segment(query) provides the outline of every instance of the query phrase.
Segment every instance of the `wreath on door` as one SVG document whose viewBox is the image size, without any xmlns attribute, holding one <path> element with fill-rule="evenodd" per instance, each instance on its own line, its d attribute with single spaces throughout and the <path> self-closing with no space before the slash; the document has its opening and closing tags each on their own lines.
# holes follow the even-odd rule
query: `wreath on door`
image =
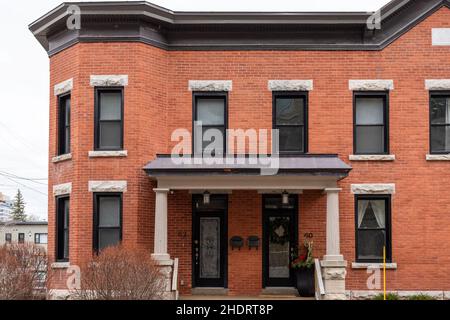
<svg viewBox="0 0 450 320">
<path fill-rule="evenodd" d="M 290 236 L 289 232 L 290 222 L 287 218 L 277 218 L 273 219 L 275 220 L 270 221 L 270 242 L 273 243 L 283 245 L 288 242 L 290 241 Z"/>
</svg>

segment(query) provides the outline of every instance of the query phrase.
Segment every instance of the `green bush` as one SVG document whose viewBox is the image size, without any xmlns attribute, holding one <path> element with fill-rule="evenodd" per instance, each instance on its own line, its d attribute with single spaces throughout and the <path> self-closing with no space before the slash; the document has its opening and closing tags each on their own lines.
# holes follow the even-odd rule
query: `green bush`
<svg viewBox="0 0 450 320">
<path fill-rule="evenodd" d="M 386 296 L 386 300 L 400 300 L 400 297 L 395 293 L 387 293 Z M 377 295 L 372 299 L 375 300 L 384 300 L 384 294 L 383 295 L 382 293 Z"/>
</svg>

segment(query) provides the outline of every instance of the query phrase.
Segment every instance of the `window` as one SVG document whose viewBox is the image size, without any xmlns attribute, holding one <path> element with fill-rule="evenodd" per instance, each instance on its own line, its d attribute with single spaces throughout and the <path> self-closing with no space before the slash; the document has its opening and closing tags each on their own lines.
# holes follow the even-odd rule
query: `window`
<svg viewBox="0 0 450 320">
<path fill-rule="evenodd" d="M 280 153 L 305 153 L 308 151 L 307 102 L 307 93 L 300 93 L 274 93 L 273 104 L 273 128 L 279 130 L 279 149 Z"/>
<path fill-rule="evenodd" d="M 200 94 L 194 94 L 194 122 L 201 122 L 202 130 L 198 132 L 198 128 L 194 125 L 194 153 L 198 155 L 208 154 L 215 155 L 217 150 L 220 154 L 225 154 L 226 150 L 227 109 L 227 93 L 211 93 L 209 94 L 204 93 Z"/>
<path fill-rule="evenodd" d="M 59 96 L 59 104 L 58 113 L 59 111 L 58 119 L 59 123 L 58 144 L 58 155 L 70 154 L 71 150 L 71 145 L 70 147 L 71 141 L 70 129 L 71 115 L 71 96 L 69 95 Z"/>
<path fill-rule="evenodd" d="M 56 224 L 57 228 L 56 233 L 56 257 L 58 261 L 69 261 L 69 233 L 70 201 L 68 197 L 62 197 L 57 199 L 57 217 Z"/>
<path fill-rule="evenodd" d="M 389 154 L 388 137 L 388 93 L 355 93 L 354 102 L 354 154 Z"/>
<path fill-rule="evenodd" d="M 44 233 L 36 233 L 35 236 L 35 244 L 47 244 L 48 242 L 48 234 Z"/>
<path fill-rule="evenodd" d="M 107 89 L 96 89 L 95 132 L 95 150 L 123 150 L 123 89 L 113 89 L 109 88 Z"/>
<path fill-rule="evenodd" d="M 19 233 L 18 236 L 18 242 L 19 244 L 23 244 L 25 241 L 25 234 L 23 233 Z"/>
<path fill-rule="evenodd" d="M 94 248 L 96 251 L 100 251 L 110 246 L 118 245 L 122 239 L 122 194 L 95 194 L 95 201 L 94 206 L 95 210 L 94 215 Z"/>
<path fill-rule="evenodd" d="M 431 153 L 450 153 L 450 92 L 448 93 L 432 93 L 430 100 L 430 137 Z"/>
<path fill-rule="evenodd" d="M 10 233 L 6 233 L 5 236 L 5 242 L 9 244 L 12 242 L 12 234 Z"/>
<path fill-rule="evenodd" d="M 355 206 L 356 216 L 356 260 L 359 262 L 383 262 L 383 247 L 386 246 L 386 260 L 391 263 L 391 245 L 390 222 L 390 196 L 356 196 Z"/>
</svg>

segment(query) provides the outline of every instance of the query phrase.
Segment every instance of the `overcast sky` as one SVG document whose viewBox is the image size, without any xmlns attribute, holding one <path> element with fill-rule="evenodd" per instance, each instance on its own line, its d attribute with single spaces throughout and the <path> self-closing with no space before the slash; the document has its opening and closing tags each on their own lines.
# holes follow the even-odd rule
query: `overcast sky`
<svg viewBox="0 0 450 320">
<path fill-rule="evenodd" d="M 0 48 L 0 185 L 0 191 L 12 198 L 20 187 L 25 197 L 27 214 L 47 218 L 47 180 L 41 180 L 47 178 L 49 89 L 49 67 L 48 58 L 44 50 L 34 38 L 28 30 L 27 25 L 61 3 L 61 0 L 23 0 L 19 1 L 2 1 L 0 13 L 0 28 L 2 36 L 2 44 Z M 276 1 L 254 0 L 229 0 L 225 1 L 205 0 L 154 0 L 153 3 L 177 11 L 375 11 L 388 2 L 388 0 L 281 0 Z M 25 179 L 40 179 L 31 181 Z"/>
</svg>

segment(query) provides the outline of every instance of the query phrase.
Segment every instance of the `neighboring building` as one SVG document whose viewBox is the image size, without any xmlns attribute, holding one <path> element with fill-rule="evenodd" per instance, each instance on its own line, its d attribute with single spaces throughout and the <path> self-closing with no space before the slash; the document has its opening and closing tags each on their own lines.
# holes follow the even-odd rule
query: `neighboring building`
<svg viewBox="0 0 450 320">
<path fill-rule="evenodd" d="M 182 295 L 216 293 L 232 295 L 257 295 L 296 285 L 289 264 L 296 255 L 306 233 L 314 236 L 314 256 L 320 260 L 326 299 L 366 297 L 369 268 L 380 267 L 386 246 L 387 289 L 402 292 L 432 291 L 441 297 L 450 292 L 450 252 L 446 247 L 450 240 L 450 37 L 450 1 L 435 0 L 394 0 L 382 9 L 381 29 L 366 23 L 374 20 L 368 13 L 178 13 L 144 2 L 77 3 L 81 11 L 81 30 L 67 30 L 68 4 L 63 4 L 30 25 L 30 29 L 49 54 L 52 97 L 50 103 L 50 157 L 49 184 L 53 194 L 49 198 L 49 254 L 55 271 L 65 275 L 65 268 L 91 258 L 93 252 L 121 242 L 130 249 L 146 249 L 170 271 L 175 258 L 179 258 L 177 288 Z M 179 165 L 169 155 L 178 142 L 171 138 L 192 132 L 196 120 L 220 133 L 227 129 L 280 129 L 280 169 L 276 175 L 260 175 L 261 164 L 196 163 Z M 201 154 L 205 147 L 196 131 L 192 144 L 187 142 L 188 153 Z M 231 150 L 230 145 L 217 140 L 216 156 Z M 242 238 L 244 247 L 238 250 L 228 244 L 237 237 Z M 246 239 L 259 239 L 259 247 L 250 250 Z M 65 281 L 55 281 L 50 288 L 66 290 Z M 256 152 L 241 146 L 239 153 Z"/>
<path fill-rule="evenodd" d="M 12 217 L 10 215 L 12 211 L 13 201 L 8 197 L 1 193 L 0 194 L 0 222 L 4 222 L 9 220 Z"/>
<path fill-rule="evenodd" d="M 7 244 L 18 243 L 30 243 L 38 245 L 43 247 L 47 250 L 48 238 L 48 222 L 19 222 L 9 221 L 0 223 L 0 246 Z"/>
</svg>

